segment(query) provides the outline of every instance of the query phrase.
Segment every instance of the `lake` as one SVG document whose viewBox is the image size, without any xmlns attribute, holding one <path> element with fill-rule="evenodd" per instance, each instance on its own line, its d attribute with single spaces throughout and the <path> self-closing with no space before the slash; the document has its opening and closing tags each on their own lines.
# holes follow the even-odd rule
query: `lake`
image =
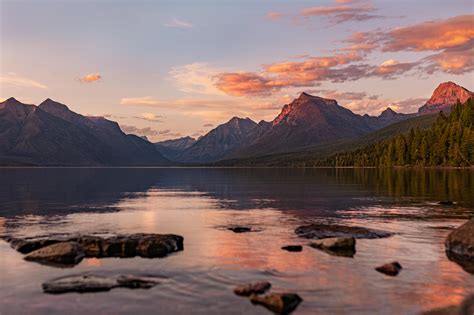
<svg viewBox="0 0 474 315">
<path fill-rule="evenodd" d="M 235 285 L 266 279 L 272 283 L 272 291 L 297 292 L 304 300 L 293 314 L 416 314 L 421 311 L 457 303 L 474 290 L 474 277 L 445 256 L 444 241 L 448 233 L 474 215 L 474 170 L 306 169 L 149 168 L 0 168 L 0 235 L 5 236 L 25 237 L 61 233 L 172 233 L 184 236 L 184 250 L 161 259 L 133 258 L 87 258 L 74 268 L 61 269 L 26 261 L 4 241 L 0 241 L 0 314 L 175 314 L 270 314 L 267 310 L 233 294 Z M 147 290 L 116 289 L 101 293 L 49 295 L 42 292 L 41 283 L 57 277 L 85 272 L 104 274 L 148 274 L 164 277 L 160 285 Z M 333 223 L 372 228 L 396 233 L 390 238 L 357 240 L 357 252 L 353 258 L 332 256 L 308 246 L 309 240 L 298 237 L 294 231 L 297 227 L 313 222 Z M 398 260 L 404 268 L 397 277 L 389 277 L 375 271 L 376 266 Z M 235 234 L 225 228 L 234 225 L 250 226 L 260 232 Z M 281 250 L 282 245 L 303 244 L 303 252 L 294 253 Z M 455 206 L 437 205 L 440 200 L 454 200 Z"/>
</svg>

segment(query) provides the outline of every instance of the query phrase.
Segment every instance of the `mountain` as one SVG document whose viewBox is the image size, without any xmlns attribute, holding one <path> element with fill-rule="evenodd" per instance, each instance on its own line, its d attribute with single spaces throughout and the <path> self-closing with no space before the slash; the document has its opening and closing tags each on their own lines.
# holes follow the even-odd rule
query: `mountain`
<svg viewBox="0 0 474 315">
<path fill-rule="evenodd" d="M 296 151 L 274 154 L 243 158 L 223 160 L 215 163 L 212 165 L 219 166 L 260 167 L 298 167 L 313 166 L 314 162 L 323 159 L 340 152 L 346 152 L 362 148 L 366 146 L 392 138 L 398 135 L 407 133 L 412 129 L 427 129 L 436 122 L 437 114 L 426 114 L 428 115 L 416 116 L 394 123 L 355 139 L 343 139 L 329 142 L 325 142 Z"/>
<path fill-rule="evenodd" d="M 157 142 L 155 143 L 155 147 L 162 155 L 171 160 L 175 160 L 178 156 L 182 152 L 194 144 L 197 140 L 193 138 L 189 136 L 185 137 Z"/>
<path fill-rule="evenodd" d="M 191 137 L 187 136 L 175 139 L 167 140 L 154 143 L 157 144 L 170 148 L 182 151 L 193 145 L 196 141 L 197 140 Z"/>
<path fill-rule="evenodd" d="M 377 117 L 357 115 L 348 109 L 341 106 L 334 100 L 302 93 L 299 97 L 289 104 L 284 105 L 279 115 L 270 123 L 262 123 L 252 132 L 253 136 L 248 138 L 248 143 L 232 151 L 226 158 L 233 158 L 263 155 L 294 151 L 316 145 L 341 139 L 353 139 L 364 135 L 370 132 L 384 127 L 390 124 L 410 118 L 412 115 L 399 114 L 389 109 Z"/>
<path fill-rule="evenodd" d="M 464 103 L 470 98 L 474 96 L 474 93 L 461 86 L 449 81 L 440 84 L 434 91 L 431 97 L 424 106 L 420 107 L 418 111 L 419 114 L 436 113 L 440 111 L 449 111 L 453 105 L 457 103 L 458 99 L 462 103 Z"/>
<path fill-rule="evenodd" d="M 170 165 L 169 161 L 160 154 L 151 143 L 136 136 L 123 133 L 117 123 L 101 117 L 86 117 L 72 111 L 65 105 L 48 99 L 38 106 L 24 104 L 12 98 L 0 103 L 0 164 L 6 165 L 50 165 L 73 166 L 117 166 L 140 165 Z"/>
<path fill-rule="evenodd" d="M 318 166 L 354 166 L 358 167 L 375 166 L 446 166 L 461 167 L 474 165 L 474 128 L 474 99 L 470 98 L 464 104 L 457 104 L 451 108 L 449 116 L 440 113 L 433 125 L 426 129 L 413 129 L 407 134 L 401 134 L 391 139 L 368 146 L 358 150 L 339 153 L 324 160 L 312 162 Z"/>
<path fill-rule="evenodd" d="M 177 156 L 176 161 L 187 163 L 205 163 L 218 160 L 222 158 L 234 149 L 244 144 L 247 139 L 249 134 L 257 125 L 255 122 L 248 118 L 242 119 L 244 118 L 233 117 L 231 120 L 215 128 L 202 137 L 189 147 Z"/>
</svg>

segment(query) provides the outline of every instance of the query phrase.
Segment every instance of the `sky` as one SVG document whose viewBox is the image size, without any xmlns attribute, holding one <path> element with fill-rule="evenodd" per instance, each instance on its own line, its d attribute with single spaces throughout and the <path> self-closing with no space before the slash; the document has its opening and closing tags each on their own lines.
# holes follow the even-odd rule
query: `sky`
<svg viewBox="0 0 474 315">
<path fill-rule="evenodd" d="M 125 132 L 146 136 L 153 141 L 189 136 L 198 137 L 235 116 L 270 121 L 278 114 L 282 107 L 303 92 L 337 100 L 339 104 L 359 114 L 377 115 L 388 106 L 399 112 L 415 112 L 429 97 L 440 82 L 452 81 L 474 91 L 474 3 L 470 0 L 320 0 L 316 1 L 226 0 L 185 1 L 63 0 L 22 0 L 10 1 L 0 0 L 0 101 L 12 96 L 25 103 L 37 105 L 49 98 L 67 105 L 70 109 L 85 115 L 102 116 L 118 122 Z"/>
</svg>

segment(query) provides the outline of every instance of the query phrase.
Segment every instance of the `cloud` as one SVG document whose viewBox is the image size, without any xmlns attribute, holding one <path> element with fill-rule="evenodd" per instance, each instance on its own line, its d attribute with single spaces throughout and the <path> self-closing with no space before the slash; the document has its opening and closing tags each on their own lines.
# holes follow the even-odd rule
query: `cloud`
<svg viewBox="0 0 474 315">
<path fill-rule="evenodd" d="M 156 115 L 152 113 L 141 113 L 140 116 L 135 116 L 132 118 L 140 119 L 152 122 L 161 122 L 161 118 L 163 118 L 162 116 Z"/>
<path fill-rule="evenodd" d="M 10 72 L 5 75 L 1 75 L 0 78 L 0 84 L 3 86 L 7 86 L 17 88 L 33 88 L 45 89 L 49 88 L 45 85 L 34 80 L 24 77 L 22 77 L 12 72 Z"/>
<path fill-rule="evenodd" d="M 214 127 L 214 125 L 209 123 L 202 126 L 205 128 L 209 128 Z"/>
<path fill-rule="evenodd" d="M 474 15 L 463 15 L 441 20 L 429 21 L 411 26 L 395 28 L 387 33 L 381 34 L 381 40 L 384 42 L 383 47 L 383 51 L 388 51 L 392 52 L 406 50 L 418 51 L 437 50 L 459 46 L 470 42 L 474 37 Z"/>
<path fill-rule="evenodd" d="M 164 26 L 171 28 L 189 29 L 194 28 L 194 25 L 190 22 L 182 20 L 175 18 L 174 18 L 169 22 L 165 23 Z"/>
<path fill-rule="evenodd" d="M 395 105 L 395 107 L 401 109 L 405 112 L 417 112 L 419 107 L 420 107 L 426 103 L 428 99 L 419 97 L 417 98 L 409 98 L 404 100 L 398 101 L 393 102 L 393 103 L 389 105 L 391 106 Z"/>
<path fill-rule="evenodd" d="M 300 16 L 305 18 L 318 17 L 323 17 L 329 20 L 333 24 L 346 22 L 351 21 L 364 21 L 372 19 L 381 18 L 383 16 L 371 14 L 375 9 L 371 4 L 367 3 L 357 4 L 359 3 L 354 3 L 354 5 L 348 5 L 355 1 L 337 1 L 338 5 L 332 6 L 322 6 L 306 8 L 300 12 Z"/>
<path fill-rule="evenodd" d="M 474 70 L 473 52 L 474 42 L 474 15 L 463 15 L 444 19 L 429 21 L 409 26 L 396 28 L 386 31 L 361 32 L 355 33 L 345 42 L 351 43 L 355 47 L 361 47 L 366 46 L 374 49 L 378 47 L 382 52 L 393 52 L 408 51 L 419 52 L 436 51 L 437 53 L 417 61 L 418 70 L 431 74 L 437 71 L 441 71 L 454 74 L 461 74 Z M 380 71 L 393 70 L 397 67 L 400 70 L 401 64 L 393 67 L 389 65 Z"/>
<path fill-rule="evenodd" d="M 268 12 L 266 16 L 267 18 L 272 19 L 278 19 L 283 17 L 287 15 L 286 14 L 281 12 L 277 12 L 271 11 L 273 12 Z"/>
<path fill-rule="evenodd" d="M 405 63 L 401 63 L 393 59 L 389 59 L 378 66 L 374 68 L 374 70 L 370 73 L 374 76 L 378 76 L 387 79 L 392 79 L 397 77 L 411 70 L 415 67 L 419 65 L 419 62 Z"/>
<path fill-rule="evenodd" d="M 182 135 L 179 133 L 174 133 L 169 129 L 163 130 L 159 130 L 153 129 L 149 127 L 142 128 L 134 126 L 126 125 L 120 125 L 122 131 L 126 133 L 127 134 L 134 134 L 139 136 L 154 137 L 161 137 L 165 136 L 170 137 L 178 137 Z"/>
<path fill-rule="evenodd" d="M 216 75 L 223 71 L 219 69 L 211 67 L 208 63 L 202 62 L 196 62 L 194 63 L 173 67 L 169 73 L 176 85 L 181 91 L 189 93 L 197 93 L 211 95 L 221 95 L 225 94 L 215 87 L 216 81 Z"/>
<path fill-rule="evenodd" d="M 96 82 L 102 79 L 102 78 L 101 74 L 97 72 L 98 73 L 93 73 L 82 76 L 79 80 L 84 83 L 89 83 Z"/>
<path fill-rule="evenodd" d="M 361 100 L 367 97 L 367 94 L 364 92 L 339 92 L 336 90 L 309 90 L 308 93 L 316 94 L 320 94 L 325 98 L 333 99 L 338 100 Z"/>
<path fill-rule="evenodd" d="M 448 48 L 444 50 L 439 53 L 429 56 L 423 59 L 423 62 L 425 62 L 425 70 L 429 75 L 437 71 L 441 71 L 453 74 L 461 74 L 469 72 L 474 70 L 474 40 L 472 40 L 465 44 L 458 47 L 454 47 Z"/>
<path fill-rule="evenodd" d="M 245 72 L 223 73 L 218 75 L 217 88 L 229 95 L 238 96 L 268 96 L 285 88 L 317 86 L 325 81 L 340 83 L 364 78 L 377 77 L 384 79 L 393 79 L 408 72 L 417 66 L 419 62 L 407 63 L 403 63 L 391 60 L 378 66 L 356 63 L 364 59 L 364 53 L 359 53 L 351 51 L 351 52 L 325 57 L 310 57 L 302 61 L 292 61 L 269 64 L 263 66 L 263 71 L 259 73 L 255 72 Z"/>
</svg>

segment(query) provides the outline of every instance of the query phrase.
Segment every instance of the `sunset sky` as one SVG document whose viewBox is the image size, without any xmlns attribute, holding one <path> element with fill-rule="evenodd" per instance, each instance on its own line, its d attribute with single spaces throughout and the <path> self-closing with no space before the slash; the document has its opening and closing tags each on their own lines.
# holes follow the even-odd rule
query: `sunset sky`
<svg viewBox="0 0 474 315">
<path fill-rule="evenodd" d="M 358 113 L 378 114 L 388 106 L 399 112 L 412 112 L 422 105 L 439 83 L 451 80 L 469 89 L 474 90 L 474 6 L 472 0 L 401 0 L 239 1 L 235 0 L 177 1 L 117 1 L 107 0 L 85 1 L 0 1 L 0 100 L 13 96 L 24 103 L 38 104 L 49 97 L 84 115 L 100 115 L 119 122 L 124 131 L 148 136 L 152 141 L 189 135 L 197 137 L 235 116 L 271 120 L 283 106 L 304 91 L 314 95 L 337 99 L 339 103 Z"/>
</svg>

